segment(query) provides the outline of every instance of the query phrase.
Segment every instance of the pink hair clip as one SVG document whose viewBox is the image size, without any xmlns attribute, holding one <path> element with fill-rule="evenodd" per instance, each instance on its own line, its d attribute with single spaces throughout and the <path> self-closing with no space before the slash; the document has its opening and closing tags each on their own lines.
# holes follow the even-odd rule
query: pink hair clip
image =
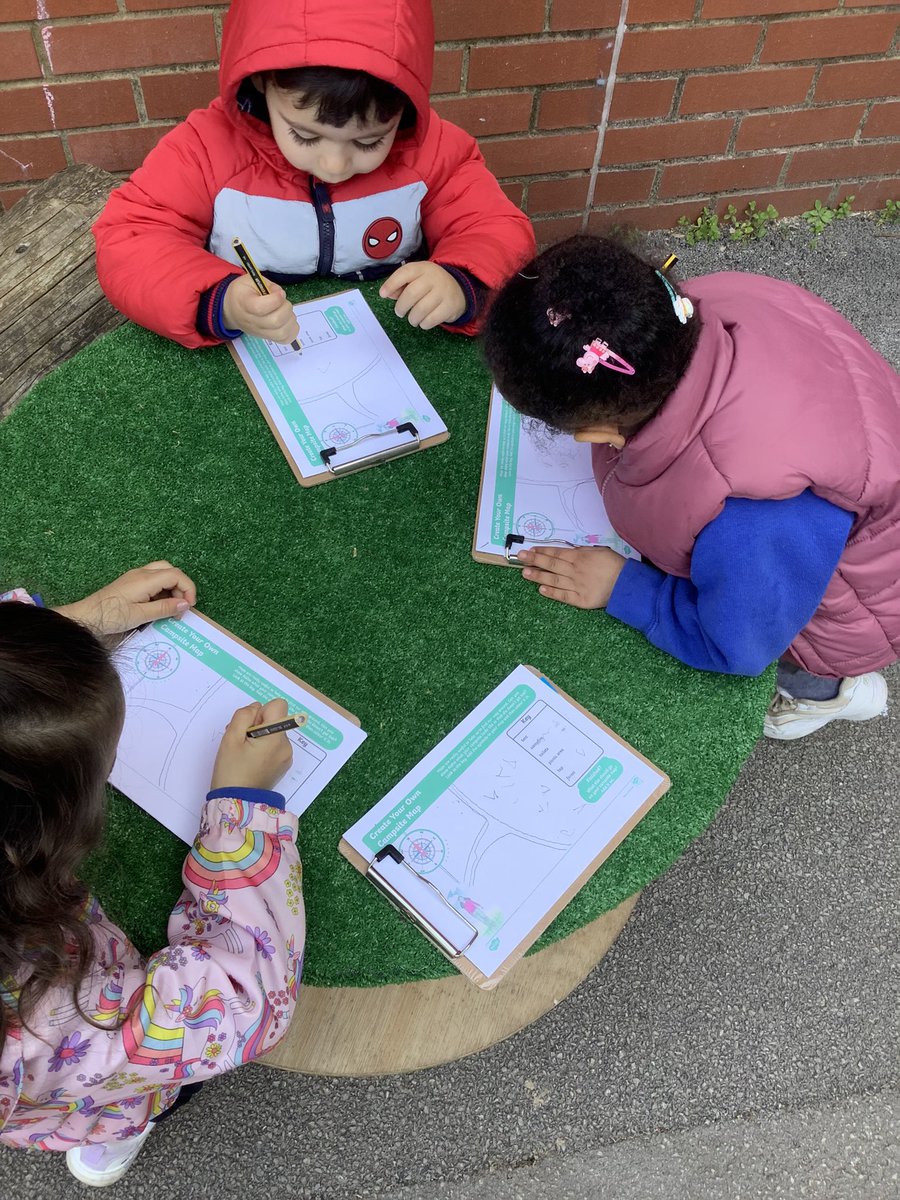
<svg viewBox="0 0 900 1200">
<path fill-rule="evenodd" d="M 557 327 L 566 320 L 570 319 L 571 315 L 566 309 L 556 309 L 551 307 L 546 310 L 547 317 L 551 326 Z"/>
<path fill-rule="evenodd" d="M 598 364 L 623 374 L 635 375 L 635 368 L 611 349 L 605 341 L 595 338 L 590 344 L 583 346 L 584 356 L 576 359 L 576 364 L 583 372 L 590 375 Z"/>
</svg>

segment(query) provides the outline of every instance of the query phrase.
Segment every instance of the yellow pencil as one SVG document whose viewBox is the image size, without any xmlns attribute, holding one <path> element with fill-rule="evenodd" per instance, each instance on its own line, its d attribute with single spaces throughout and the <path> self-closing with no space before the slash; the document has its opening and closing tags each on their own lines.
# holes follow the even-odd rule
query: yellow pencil
<svg viewBox="0 0 900 1200">
<path fill-rule="evenodd" d="M 678 259 L 675 254 L 670 254 L 661 267 L 661 272 L 665 274 L 677 263 Z"/>
<path fill-rule="evenodd" d="M 232 242 L 233 247 L 242 265 L 261 295 L 266 295 L 270 294 L 261 274 L 252 258 L 240 239 L 235 237 Z M 296 351 L 302 353 L 302 345 L 298 338 L 291 342 L 291 348 Z"/>
</svg>

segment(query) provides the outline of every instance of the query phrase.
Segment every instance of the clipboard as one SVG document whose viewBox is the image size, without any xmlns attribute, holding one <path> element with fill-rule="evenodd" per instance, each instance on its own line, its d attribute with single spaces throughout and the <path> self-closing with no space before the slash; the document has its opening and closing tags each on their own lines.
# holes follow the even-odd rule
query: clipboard
<svg viewBox="0 0 900 1200">
<path fill-rule="evenodd" d="M 519 486 L 531 490 L 531 495 L 553 494 L 547 478 L 520 478 L 518 472 L 524 452 L 528 454 L 532 469 L 538 461 L 531 440 L 521 428 L 521 419 L 492 386 L 488 410 L 471 552 L 474 561 L 495 565 L 524 568 L 517 555 L 520 549 L 551 547 L 579 549 L 594 545 L 609 546 L 625 557 L 639 557 L 612 529 L 598 490 L 594 499 L 599 511 L 590 514 L 584 530 L 562 527 L 575 525 L 576 520 L 560 501 L 561 491 L 545 512 L 519 510 Z M 573 439 L 569 439 L 570 463 L 547 456 L 541 469 L 546 470 L 548 464 L 560 472 L 556 480 L 564 490 L 574 491 L 586 481 L 571 475 Z M 493 458 L 506 463 L 506 489 L 514 476 L 513 495 L 500 486 L 492 469 Z M 585 447 L 579 454 L 589 459 L 590 449 Z M 491 479 L 495 479 L 493 496 L 485 494 L 491 487 Z M 501 522 L 499 530 L 492 528 L 492 522 Z M 590 468 L 591 488 L 593 492 L 593 472 Z M 514 441 L 510 424 L 515 428 Z"/>
<path fill-rule="evenodd" d="M 390 429 L 371 431 L 335 444 L 323 446 L 318 452 L 323 470 L 312 476 L 304 476 L 278 422 L 259 389 L 251 373 L 233 341 L 228 341 L 228 349 L 298 483 L 308 488 L 356 473 L 367 468 L 395 460 L 446 441 L 450 435 L 446 428 L 434 434 L 425 434 L 412 419 L 401 421 Z M 324 303 L 342 296 L 357 296 L 365 304 L 364 299 L 357 289 L 344 289 L 295 306 L 301 309 L 313 303 Z M 372 310 L 366 305 L 372 320 L 381 328 Z"/>
<path fill-rule="evenodd" d="M 279 785 L 289 811 L 299 815 L 309 807 L 362 744 L 366 735 L 357 716 L 198 610 L 192 610 L 181 619 L 167 618 L 139 627 L 118 644 L 114 660 L 126 697 L 126 714 L 109 782 L 187 844 L 194 840 L 200 798 L 206 794 L 221 736 L 235 709 L 254 699 L 262 702 L 280 694 L 304 721 L 286 734 L 292 745 L 291 761 Z"/>
<path fill-rule="evenodd" d="M 340 853 L 469 980 L 483 990 L 495 988 L 581 888 L 671 786 L 669 777 L 601 721 L 534 667 L 526 666 L 527 671 L 580 713 L 592 724 L 657 776 L 659 782 L 634 812 L 599 849 L 592 859 L 546 909 L 516 945 L 511 946 L 489 975 L 471 961 L 470 953 L 478 938 L 485 935 L 467 915 L 453 906 L 435 883 L 416 870 L 395 844 L 389 843 L 368 859 L 342 836 L 339 845 Z"/>
</svg>

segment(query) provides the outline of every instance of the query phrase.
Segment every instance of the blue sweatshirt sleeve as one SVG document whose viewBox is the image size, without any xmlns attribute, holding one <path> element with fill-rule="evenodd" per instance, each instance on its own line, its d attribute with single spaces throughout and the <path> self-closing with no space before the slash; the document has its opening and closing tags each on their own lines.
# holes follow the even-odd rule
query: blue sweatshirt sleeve
<svg viewBox="0 0 900 1200">
<path fill-rule="evenodd" d="M 730 674 L 757 675 L 782 654 L 817 609 L 844 549 L 854 515 L 806 490 L 794 498 L 779 500 L 727 499 L 721 513 L 700 532 L 693 547 L 689 580 L 667 574 L 647 563 L 629 560 L 620 574 L 607 605 L 607 613 L 641 631 L 651 643 L 694 668 Z"/>
</svg>

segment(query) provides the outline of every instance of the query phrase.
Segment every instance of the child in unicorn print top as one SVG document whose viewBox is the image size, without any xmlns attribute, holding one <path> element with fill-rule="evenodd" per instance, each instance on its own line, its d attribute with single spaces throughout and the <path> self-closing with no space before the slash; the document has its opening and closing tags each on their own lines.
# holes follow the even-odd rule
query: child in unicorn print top
<svg viewBox="0 0 900 1200">
<path fill-rule="evenodd" d="M 81 1182 L 102 1186 L 122 1177 L 156 1123 L 206 1078 L 246 1063 L 271 1049 L 288 1027 L 297 996 L 305 933 L 296 819 L 273 788 L 292 761 L 286 735 L 247 739 L 248 726 L 286 716 L 286 703 L 252 704 L 236 712 L 222 740 L 197 836 L 183 867 L 184 890 L 169 919 L 167 946 L 144 960 L 75 877 L 82 861 L 103 839 L 105 782 L 112 764 L 124 714 L 124 694 L 101 638 L 163 616 L 178 616 L 195 602 L 195 587 L 187 576 L 164 561 L 128 573 L 83 601 L 54 612 L 19 590 L 0 596 L 0 651 L 0 993 L 0 1144 L 66 1152 L 70 1170 Z"/>
</svg>

